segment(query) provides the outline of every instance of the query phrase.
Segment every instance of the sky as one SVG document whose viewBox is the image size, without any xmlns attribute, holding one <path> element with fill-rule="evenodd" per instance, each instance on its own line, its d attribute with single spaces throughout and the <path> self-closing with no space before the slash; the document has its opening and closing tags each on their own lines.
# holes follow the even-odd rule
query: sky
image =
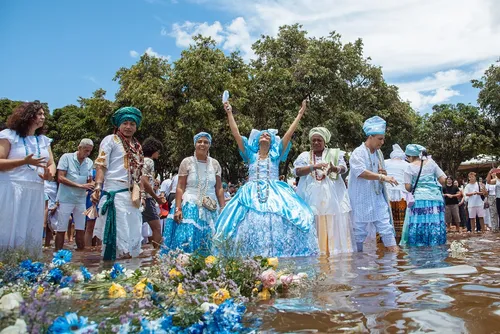
<svg viewBox="0 0 500 334">
<path fill-rule="evenodd" d="M 373 64 L 382 67 L 386 81 L 399 87 L 401 99 L 409 101 L 414 109 L 423 114 L 431 111 L 434 104 L 449 103 L 476 103 L 478 90 L 471 86 L 470 80 L 480 78 L 486 69 L 500 57 L 500 1 L 496 0 L 241 0 L 84 0 L 77 1 L 54 0 L 0 0 L 0 98 L 28 101 L 38 99 L 49 104 L 52 110 L 70 104 L 77 104 L 78 97 L 90 97 L 93 91 L 101 87 L 107 91 L 107 98 L 113 100 L 118 86 L 113 77 L 119 68 L 132 66 L 143 53 L 165 58 L 172 62 L 179 58 L 181 51 L 189 46 L 193 36 L 199 33 L 213 37 L 225 52 L 239 50 L 246 61 L 254 57 L 250 45 L 263 34 L 275 36 L 280 25 L 301 23 L 311 37 L 327 36 L 333 29 L 340 34 L 344 43 L 362 38 L 365 46 L 364 57 L 371 57 Z"/>
</svg>

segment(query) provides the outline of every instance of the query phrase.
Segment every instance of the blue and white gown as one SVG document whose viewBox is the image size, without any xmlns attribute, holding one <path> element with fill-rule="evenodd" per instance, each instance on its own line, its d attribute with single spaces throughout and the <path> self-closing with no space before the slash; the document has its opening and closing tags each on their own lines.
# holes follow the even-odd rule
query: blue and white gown
<svg viewBox="0 0 500 334">
<path fill-rule="evenodd" d="M 282 144 L 278 136 L 274 136 L 268 158 L 261 160 L 258 155 L 258 145 L 244 137 L 242 137 L 246 152 L 239 152 L 242 157 L 249 166 L 249 179 L 229 202 L 219 216 L 216 226 L 216 234 L 215 238 L 219 243 L 229 239 L 232 246 L 231 251 L 236 255 L 246 256 L 287 257 L 306 256 L 315 255 L 319 252 L 315 226 L 314 215 L 311 209 L 294 191 L 288 184 L 279 180 L 279 162 L 286 159 L 291 146 L 282 154 Z"/>
<path fill-rule="evenodd" d="M 407 209 L 403 230 L 402 238 L 400 244 L 403 246 L 428 246 L 441 245 L 446 243 L 445 205 L 442 193 L 442 189 L 436 180 L 446 175 L 433 160 L 427 160 L 422 169 L 421 175 L 414 193 L 415 202 L 412 207 Z M 404 175 L 405 183 L 414 185 L 421 165 L 410 164 L 407 168 Z"/>
</svg>

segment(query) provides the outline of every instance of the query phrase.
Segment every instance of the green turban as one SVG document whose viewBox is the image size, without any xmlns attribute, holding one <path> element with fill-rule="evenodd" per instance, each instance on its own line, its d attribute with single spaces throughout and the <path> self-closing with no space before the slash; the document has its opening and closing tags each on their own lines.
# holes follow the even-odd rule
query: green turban
<svg viewBox="0 0 500 334">
<path fill-rule="evenodd" d="M 140 110 L 134 107 L 123 107 L 119 109 L 113 114 L 113 115 L 111 119 L 112 123 L 115 127 L 119 127 L 123 122 L 128 121 L 133 121 L 136 123 L 137 127 L 139 127 L 142 120 L 142 114 Z"/>
<path fill-rule="evenodd" d="M 328 143 L 329 142 L 331 138 L 331 134 L 329 130 L 327 128 L 323 127 L 316 127 L 312 129 L 311 129 L 309 133 L 309 140 L 311 140 L 314 135 L 318 135 L 322 137 L 324 139 L 325 143 Z"/>
</svg>

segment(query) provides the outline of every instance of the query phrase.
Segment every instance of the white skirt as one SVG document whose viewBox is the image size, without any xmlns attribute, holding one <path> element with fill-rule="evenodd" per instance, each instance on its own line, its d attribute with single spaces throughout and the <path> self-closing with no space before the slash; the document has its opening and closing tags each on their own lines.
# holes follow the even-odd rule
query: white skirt
<svg viewBox="0 0 500 334">
<path fill-rule="evenodd" d="M 117 239 L 116 243 L 117 249 L 116 257 L 118 258 L 124 255 L 128 254 L 133 257 L 139 256 L 141 252 L 142 230 L 142 215 L 139 209 L 133 206 L 130 193 L 127 191 L 115 194 L 116 221 L 117 231 Z M 96 220 L 94 231 L 94 235 L 103 241 L 105 227 L 106 223 L 107 213 L 103 215 L 101 212 L 103 206 L 107 199 L 107 196 L 103 196 L 100 201 L 99 206 L 99 216 Z M 115 184 L 108 181 L 107 186 L 111 189 L 106 189 L 106 191 L 123 189 L 123 184 L 119 183 Z M 106 245 L 103 244 L 102 253 L 104 255 Z"/>
<path fill-rule="evenodd" d="M 35 255 L 41 254 L 44 223 L 44 212 L 45 208 L 44 193 L 44 184 L 30 181 L 0 181 L 0 250 L 15 249 L 24 249 Z"/>
</svg>

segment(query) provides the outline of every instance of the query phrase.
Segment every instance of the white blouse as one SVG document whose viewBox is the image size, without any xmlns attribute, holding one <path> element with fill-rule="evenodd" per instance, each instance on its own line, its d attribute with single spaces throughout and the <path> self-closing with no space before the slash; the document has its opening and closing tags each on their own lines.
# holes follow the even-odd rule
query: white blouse
<svg viewBox="0 0 500 334">
<path fill-rule="evenodd" d="M 0 132 L 0 139 L 7 139 L 10 144 L 10 150 L 7 159 L 22 159 L 33 153 L 35 158 L 44 157 L 48 163 L 50 156 L 49 150 L 52 140 L 44 135 L 34 136 L 28 136 L 23 138 L 18 135 L 16 131 L 10 129 L 6 129 Z M 10 170 L 0 172 L 0 181 L 29 181 L 43 184 L 43 179 L 37 174 L 44 174 L 44 168 L 26 165 L 23 165 Z"/>
</svg>

